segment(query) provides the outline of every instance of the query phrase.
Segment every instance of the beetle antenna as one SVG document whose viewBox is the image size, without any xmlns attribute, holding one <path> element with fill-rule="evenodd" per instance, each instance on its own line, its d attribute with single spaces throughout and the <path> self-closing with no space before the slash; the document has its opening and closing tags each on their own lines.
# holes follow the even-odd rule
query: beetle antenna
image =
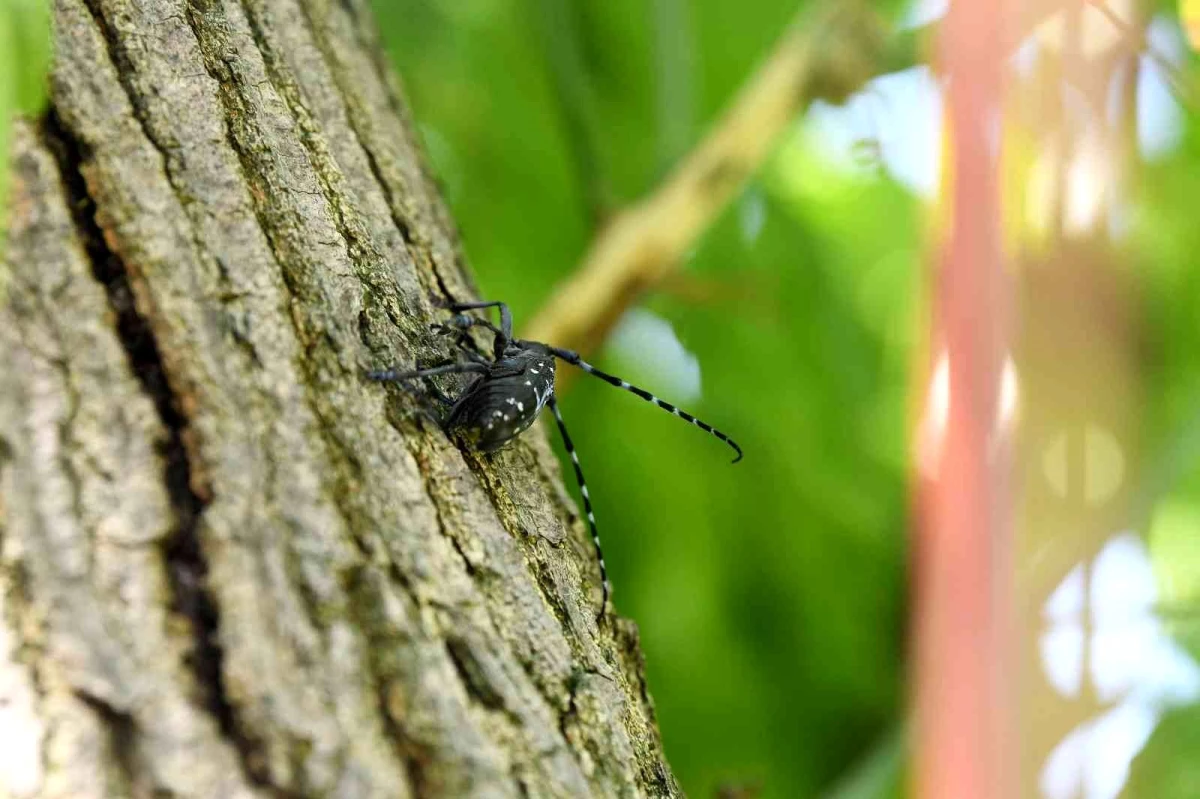
<svg viewBox="0 0 1200 799">
<path fill-rule="evenodd" d="M 557 423 L 566 450 L 571 460 L 580 490 L 598 562 L 603 589 L 602 603 L 597 619 L 598 626 L 602 621 L 611 595 L 611 588 L 603 555 L 600 540 L 588 489 L 580 464 L 576 450 L 569 434 L 555 398 L 551 396 L 547 401 Z"/>
<path fill-rule="evenodd" d="M 668 412 L 696 426 L 724 442 L 735 451 L 736 456 L 732 462 L 736 463 L 742 459 L 743 455 L 741 447 L 724 433 L 705 422 L 675 406 L 658 398 L 649 392 L 620 378 L 605 372 L 584 361 L 577 352 L 555 347 L 548 347 L 549 351 L 558 357 L 594 376 L 614 386 L 634 394 Z"/>
</svg>

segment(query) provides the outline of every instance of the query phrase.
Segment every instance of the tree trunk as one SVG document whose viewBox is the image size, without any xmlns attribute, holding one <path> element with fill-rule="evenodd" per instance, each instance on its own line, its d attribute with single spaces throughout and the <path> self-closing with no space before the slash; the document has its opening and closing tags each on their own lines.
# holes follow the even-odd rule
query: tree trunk
<svg viewBox="0 0 1200 799">
<path fill-rule="evenodd" d="M 491 459 L 460 450 L 423 416 L 411 396 L 363 380 L 365 369 L 448 356 L 429 330 L 433 297 L 473 298 L 450 224 L 380 52 L 365 0 L 55 0 L 56 63 L 47 118 L 16 130 L 8 259 L 0 274 L 0 792 L 16 797 L 163 796 L 660 796 L 680 793 L 663 758 L 633 625 L 613 618 L 598 628 L 599 579 L 587 539 L 540 429 Z"/>
</svg>

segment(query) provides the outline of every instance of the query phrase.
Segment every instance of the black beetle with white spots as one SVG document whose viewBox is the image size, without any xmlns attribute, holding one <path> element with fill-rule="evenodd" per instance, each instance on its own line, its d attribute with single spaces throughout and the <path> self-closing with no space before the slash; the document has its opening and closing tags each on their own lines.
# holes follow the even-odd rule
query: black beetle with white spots
<svg viewBox="0 0 1200 799">
<path fill-rule="evenodd" d="M 452 303 L 447 309 L 456 314 L 448 324 L 434 325 L 435 331 L 456 335 L 456 344 L 469 360 L 406 372 L 393 369 L 368 372 L 368 378 L 378 381 L 405 381 L 454 374 L 479 375 L 454 399 L 432 386 L 432 393 L 446 411 L 437 418 L 446 434 L 458 434 L 479 452 L 490 452 L 500 449 L 531 426 L 543 408 L 548 406 L 553 414 L 574 467 L 599 564 L 603 595 L 597 622 L 603 620 L 611 592 L 591 502 L 577 454 L 554 396 L 555 357 L 570 363 L 616 387 L 624 389 L 698 427 L 729 445 L 736 452 L 735 463 L 743 458 L 739 444 L 705 422 L 646 391 L 585 362 L 577 352 L 512 337 L 512 314 L 504 302 Z M 478 325 L 494 332 L 493 359 L 486 358 L 471 348 L 468 331 Z M 502 324 L 498 326 L 465 312 L 498 307 Z"/>
</svg>

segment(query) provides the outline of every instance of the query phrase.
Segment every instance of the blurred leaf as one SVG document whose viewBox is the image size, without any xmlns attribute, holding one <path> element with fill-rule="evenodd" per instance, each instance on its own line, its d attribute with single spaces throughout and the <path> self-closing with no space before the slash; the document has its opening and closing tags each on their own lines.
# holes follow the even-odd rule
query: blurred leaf
<svg viewBox="0 0 1200 799">
<path fill-rule="evenodd" d="M 33 116 L 40 112 L 45 100 L 47 84 L 46 76 L 50 59 L 50 27 L 49 8 L 46 0 L 6 0 L 0 7 L 0 76 L 0 145 L 0 252 L 3 247 L 9 198 L 9 140 L 12 121 L 17 114 Z"/>
<path fill-rule="evenodd" d="M 1200 49 L 1200 0 L 1177 0 L 1180 22 L 1189 42 L 1194 49 Z"/>
<path fill-rule="evenodd" d="M 1127 787 L 1128 795 L 1150 799 L 1192 799 L 1200 795 L 1200 759 L 1196 756 L 1200 749 L 1200 711 L 1192 707 L 1172 711 L 1163 718 L 1144 750 L 1133 762 Z"/>
<path fill-rule="evenodd" d="M 1200 535 L 1200 505 L 1174 498 L 1160 502 L 1151 523 L 1149 539 L 1150 550 L 1163 603 L 1169 607 L 1200 606 Z"/>
<path fill-rule="evenodd" d="M 1200 520 L 1200 325 L 1200 275 L 1194 254 L 1200 249 L 1200 231 L 1195 224 L 1195 198 L 1200 195 L 1200 132 L 1195 115 L 1187 116 L 1181 146 L 1162 159 L 1142 167 L 1135 200 L 1131 244 L 1131 268 L 1136 270 L 1142 292 L 1144 328 L 1144 452 L 1146 480 L 1140 500 L 1147 515 L 1149 545 L 1161 599 L 1160 614 L 1173 637 L 1195 657 L 1200 658 L 1200 551 L 1197 547 L 1197 524 Z M 1167 711 L 1133 765 L 1126 791 L 1129 796 L 1162 799 L 1200 796 L 1200 705 L 1194 704 Z M 1158 7 L 1174 12 L 1174 3 L 1163 3 Z"/>
<path fill-rule="evenodd" d="M 46 96 L 46 76 L 51 54 L 49 5 L 45 0 L 6 0 L 0 11 L 0 54 L 7 54 L 7 62 L 3 65 L 7 83 L 0 91 L 7 92 L 5 107 L 10 111 L 32 116 L 40 112 Z"/>
<path fill-rule="evenodd" d="M 901 729 L 897 728 L 886 735 L 866 757 L 862 763 L 857 766 L 826 795 L 824 799 L 897 799 L 904 795 L 905 761 L 905 735 Z"/>
</svg>

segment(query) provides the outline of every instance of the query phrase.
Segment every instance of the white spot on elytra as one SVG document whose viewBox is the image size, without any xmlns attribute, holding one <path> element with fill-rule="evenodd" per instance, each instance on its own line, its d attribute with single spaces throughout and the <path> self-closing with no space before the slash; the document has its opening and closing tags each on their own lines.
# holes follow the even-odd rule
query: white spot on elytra
<svg viewBox="0 0 1200 799">
<path fill-rule="evenodd" d="M 522 402 L 518 401 L 516 405 L 518 412 L 523 412 L 524 410 L 524 406 Z"/>
<path fill-rule="evenodd" d="M 526 380 L 525 383 L 526 386 L 531 386 L 532 384 L 530 380 Z"/>
</svg>

